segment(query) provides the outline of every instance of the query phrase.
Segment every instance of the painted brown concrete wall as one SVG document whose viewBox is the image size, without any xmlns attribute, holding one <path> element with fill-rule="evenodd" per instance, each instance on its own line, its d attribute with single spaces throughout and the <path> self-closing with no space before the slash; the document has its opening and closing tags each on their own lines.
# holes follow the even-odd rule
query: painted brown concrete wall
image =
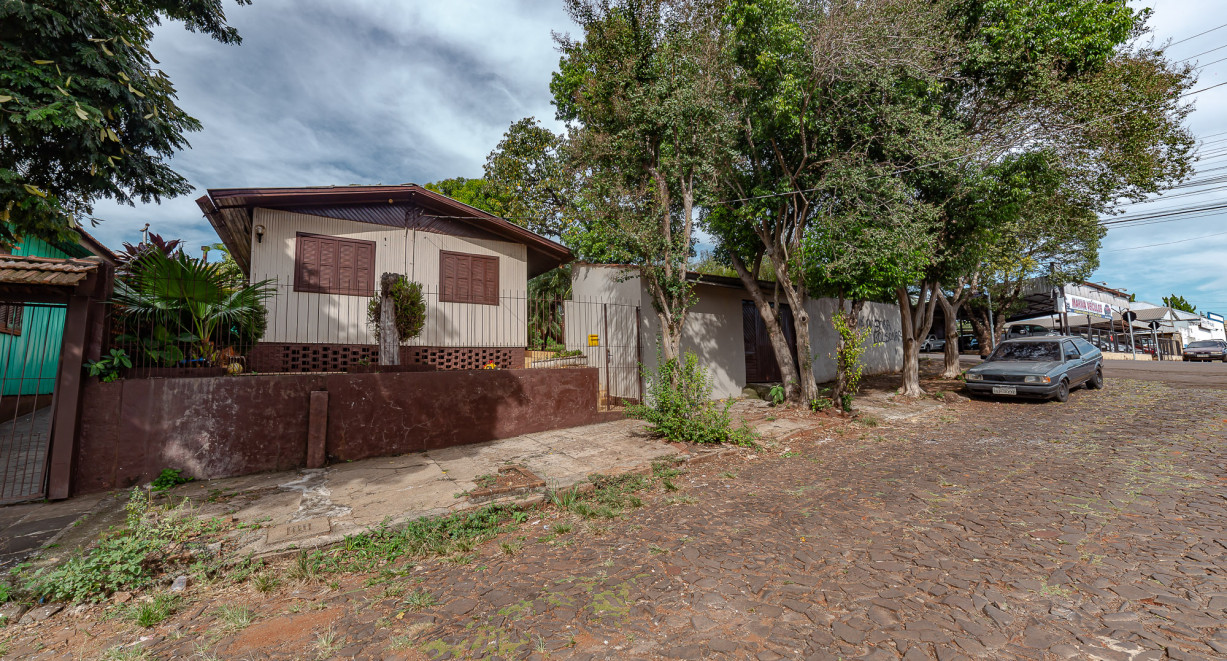
<svg viewBox="0 0 1227 661">
<path fill-rule="evenodd" d="M 475 443 L 540 431 L 589 424 L 611 418 L 597 409 L 597 372 L 596 368 L 417 372 L 370 374 L 306 374 L 200 378 L 126 379 L 106 384 L 91 380 L 83 387 L 79 444 L 73 467 L 74 495 L 127 487 L 150 481 L 164 468 L 178 468 L 187 476 L 204 479 L 306 467 L 312 392 L 328 391 L 326 449 L 329 461 L 343 461 Z"/>
<path fill-rule="evenodd" d="M 327 453 L 329 461 L 344 461 L 455 446 L 592 423 L 601 419 L 597 412 L 597 370 L 593 368 L 572 369 L 542 369 L 443 371 L 419 373 L 359 374 L 328 376 L 329 403 Z"/>
</svg>

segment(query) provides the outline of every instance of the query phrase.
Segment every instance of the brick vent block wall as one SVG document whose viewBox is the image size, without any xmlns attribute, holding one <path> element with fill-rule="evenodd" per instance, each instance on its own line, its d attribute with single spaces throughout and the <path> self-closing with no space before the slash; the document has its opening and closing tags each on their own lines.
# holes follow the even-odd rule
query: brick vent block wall
<svg viewBox="0 0 1227 661">
<path fill-rule="evenodd" d="M 299 343 L 260 343 L 253 350 L 248 358 L 251 371 L 267 373 L 292 372 L 297 373 L 342 372 L 352 365 L 378 363 L 378 345 L 311 344 Z M 412 347 L 401 347 L 401 365 L 432 365 L 441 370 L 463 370 L 480 369 L 493 361 L 500 369 L 523 367 L 525 350 L 520 348 Z"/>
</svg>

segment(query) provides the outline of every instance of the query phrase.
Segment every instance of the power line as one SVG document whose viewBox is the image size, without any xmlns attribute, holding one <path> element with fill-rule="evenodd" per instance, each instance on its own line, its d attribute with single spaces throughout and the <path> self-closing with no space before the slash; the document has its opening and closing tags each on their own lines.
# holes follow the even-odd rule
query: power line
<svg viewBox="0 0 1227 661">
<path fill-rule="evenodd" d="M 1219 236 L 1227 235 L 1226 231 L 1217 233 L 1184 239 L 1159 243 L 1148 244 L 1128 247 L 1103 251 L 1101 252 L 1108 253 L 1135 250 L 1139 249 L 1162 246 L 1170 245 L 1199 240 Z"/>
<path fill-rule="evenodd" d="M 1218 30 L 1227 27 L 1227 23 L 1223 24 L 1205 31 L 1186 38 L 1167 45 L 1167 49 L 1178 44 L 1183 43 Z"/>
<path fill-rule="evenodd" d="M 1182 59 L 1177 61 L 1182 62 L 1186 62 L 1200 56 L 1213 52 L 1227 48 L 1227 44 L 1225 44 L 1202 52 Z"/>
</svg>

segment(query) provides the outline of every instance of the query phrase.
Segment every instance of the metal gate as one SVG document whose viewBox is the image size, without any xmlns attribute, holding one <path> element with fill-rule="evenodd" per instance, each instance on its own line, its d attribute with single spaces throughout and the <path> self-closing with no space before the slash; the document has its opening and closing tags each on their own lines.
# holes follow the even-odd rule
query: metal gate
<svg viewBox="0 0 1227 661">
<path fill-rule="evenodd" d="M 743 300 L 742 304 L 743 318 L 743 336 L 746 376 L 747 383 L 773 383 L 782 381 L 781 373 L 765 323 L 753 301 Z M 787 304 L 782 304 L 779 320 L 795 362 L 797 353 L 795 332 L 791 310 Z"/>
<path fill-rule="evenodd" d="M 535 300 L 530 303 L 530 320 L 529 367 L 564 367 L 581 365 L 598 368 L 600 405 L 606 409 L 643 400 L 643 383 L 641 373 L 642 349 L 640 328 L 642 321 L 640 308 L 636 305 L 599 299 L 572 298 L 552 301 Z"/>
<path fill-rule="evenodd" d="M 0 504 L 45 498 L 51 433 L 52 405 L 66 313 L 64 304 L 0 303 Z"/>
</svg>

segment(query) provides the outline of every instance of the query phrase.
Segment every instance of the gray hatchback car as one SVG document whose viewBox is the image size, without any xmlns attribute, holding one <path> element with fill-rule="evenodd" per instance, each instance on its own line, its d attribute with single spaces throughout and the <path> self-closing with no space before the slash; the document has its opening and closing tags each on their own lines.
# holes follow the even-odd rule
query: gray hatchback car
<svg viewBox="0 0 1227 661">
<path fill-rule="evenodd" d="M 974 394 L 1051 398 L 1063 402 L 1067 401 L 1071 389 L 1084 384 L 1093 390 L 1104 387 L 1102 371 L 1102 352 L 1081 337 L 1046 336 L 1008 340 L 1001 343 L 984 362 L 969 369 L 966 374 L 966 386 Z"/>
</svg>

